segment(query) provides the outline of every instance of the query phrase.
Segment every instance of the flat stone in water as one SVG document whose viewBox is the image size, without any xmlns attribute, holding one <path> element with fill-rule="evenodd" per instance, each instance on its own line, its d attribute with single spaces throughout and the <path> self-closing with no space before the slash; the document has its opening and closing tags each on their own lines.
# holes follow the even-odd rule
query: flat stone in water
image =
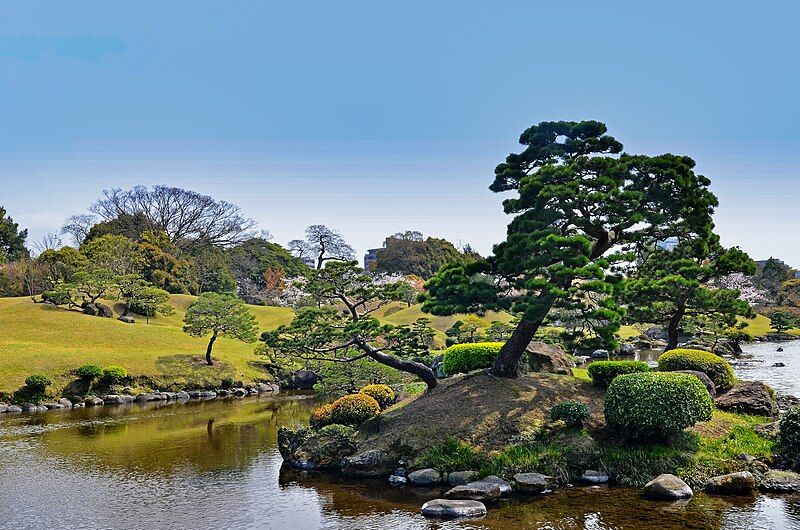
<svg viewBox="0 0 800 530">
<path fill-rule="evenodd" d="M 647 483 L 644 488 L 645 496 L 651 498 L 671 500 L 685 499 L 693 497 L 693 491 L 683 480 L 671 474 L 662 474 Z"/>
<path fill-rule="evenodd" d="M 448 483 L 452 486 L 458 486 L 466 484 L 472 481 L 477 477 L 478 472 L 469 470 L 471 471 L 457 471 L 451 472 L 448 476 Z"/>
<path fill-rule="evenodd" d="M 425 503 L 421 509 L 422 515 L 427 517 L 442 518 L 472 518 L 485 516 L 487 510 L 484 504 L 478 501 L 470 500 L 435 499 Z"/>
<path fill-rule="evenodd" d="M 738 494 L 749 493 L 753 491 L 756 485 L 754 476 L 748 470 L 734 473 L 712 477 L 706 483 L 705 490 L 712 493 L 723 494 Z"/>
<path fill-rule="evenodd" d="M 537 473 L 517 473 L 513 478 L 517 490 L 526 493 L 541 493 L 548 488 L 552 477 Z"/>
<path fill-rule="evenodd" d="M 583 474 L 581 478 L 583 481 L 596 484 L 605 483 L 609 482 L 609 476 L 606 474 L 598 471 L 592 470 L 586 470 Z"/>
<path fill-rule="evenodd" d="M 777 492 L 781 493 L 792 492 L 800 492 L 800 474 L 790 471 L 770 470 L 764 474 L 760 486 L 762 490 L 770 492 Z"/>
<path fill-rule="evenodd" d="M 450 499 L 472 500 L 483 501 L 493 501 L 499 499 L 501 495 L 500 486 L 494 483 L 482 481 L 477 481 L 466 484 L 457 486 L 449 490 L 445 494 L 445 498 Z"/>
<path fill-rule="evenodd" d="M 407 476 L 412 485 L 422 486 L 436 486 L 442 483 L 441 473 L 438 470 L 430 468 L 426 468 L 412 472 Z"/>
</svg>

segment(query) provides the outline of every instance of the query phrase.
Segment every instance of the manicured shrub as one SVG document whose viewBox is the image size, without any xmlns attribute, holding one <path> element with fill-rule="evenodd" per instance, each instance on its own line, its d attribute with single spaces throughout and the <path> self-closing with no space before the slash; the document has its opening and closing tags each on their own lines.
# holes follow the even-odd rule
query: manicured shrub
<svg viewBox="0 0 800 530">
<path fill-rule="evenodd" d="M 85 364 L 78 368 L 75 372 L 78 378 L 88 383 L 90 383 L 95 380 L 101 377 L 103 372 L 102 368 L 98 365 L 94 364 Z"/>
<path fill-rule="evenodd" d="M 120 366 L 111 365 L 103 369 L 102 375 L 102 379 L 104 383 L 108 385 L 117 384 L 121 382 L 127 378 L 128 374 L 126 369 Z"/>
<path fill-rule="evenodd" d="M 777 441 L 778 449 L 783 456 L 795 461 L 800 455 L 800 407 L 794 407 L 787 412 L 780 420 Z"/>
<path fill-rule="evenodd" d="M 51 380 L 45 376 L 40 374 L 34 374 L 29 376 L 25 380 L 25 385 L 13 393 L 12 400 L 17 403 L 26 403 L 24 402 L 41 403 L 46 397 L 46 388 L 52 384 Z"/>
<path fill-rule="evenodd" d="M 620 375 L 641 372 L 648 372 L 650 369 L 646 362 L 639 361 L 626 361 L 595 361 L 588 365 L 588 374 L 595 385 L 604 388 L 608 388 L 614 378 Z"/>
<path fill-rule="evenodd" d="M 658 366 L 660 371 L 694 370 L 705 373 L 714 383 L 717 389 L 723 391 L 730 389 L 734 383 L 734 374 L 731 365 L 720 357 L 708 351 L 689 349 L 675 349 L 666 352 L 659 357 Z"/>
<path fill-rule="evenodd" d="M 232 377 L 228 376 L 224 378 L 223 378 L 221 382 L 221 388 L 224 389 L 230 389 L 234 387 L 234 380 Z"/>
<path fill-rule="evenodd" d="M 357 426 L 380 413 L 380 407 L 377 401 L 371 396 L 364 394 L 351 394 L 342 397 L 333 402 L 331 415 L 332 423 L 340 424 L 344 425 Z"/>
<path fill-rule="evenodd" d="M 582 426 L 584 422 L 588 420 L 590 416 L 588 408 L 584 403 L 567 401 L 559 403 L 553 406 L 550 411 L 550 419 L 554 421 L 562 421 L 569 426 Z"/>
<path fill-rule="evenodd" d="M 374 398 L 378 403 L 382 411 L 383 410 L 394 403 L 396 397 L 394 391 L 390 386 L 383 384 L 372 384 L 364 387 L 358 392 L 360 393 L 368 395 Z"/>
<path fill-rule="evenodd" d="M 309 422 L 311 427 L 317 429 L 329 425 L 333 423 L 333 404 L 325 404 L 313 410 Z"/>
<path fill-rule="evenodd" d="M 713 402 L 704 385 L 696 377 L 686 374 L 659 372 L 648 372 L 622 375 L 615 378 L 609 386 L 605 399 L 605 417 L 608 425 L 617 430 L 622 434 L 638 440 L 656 440 L 670 437 L 699 422 L 711 420 Z"/>
<path fill-rule="evenodd" d="M 39 374 L 35 374 L 28 376 L 25 380 L 25 386 L 29 388 L 32 391 L 38 391 L 43 392 L 46 388 L 46 387 L 51 385 L 52 381 L 47 377 L 43 375 Z"/>
<path fill-rule="evenodd" d="M 487 368 L 491 366 L 498 353 L 503 345 L 503 342 L 481 342 L 479 343 L 472 343 L 458 344 L 451 346 L 444 351 L 443 366 L 444 371 L 448 374 L 464 373 L 478 369 Z"/>
</svg>

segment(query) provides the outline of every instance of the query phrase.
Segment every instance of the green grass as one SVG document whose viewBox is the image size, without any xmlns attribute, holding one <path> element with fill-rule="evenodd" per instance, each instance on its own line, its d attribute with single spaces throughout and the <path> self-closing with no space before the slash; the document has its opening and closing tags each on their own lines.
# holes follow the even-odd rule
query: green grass
<svg viewBox="0 0 800 530">
<path fill-rule="evenodd" d="M 215 367 L 204 366 L 203 360 L 207 339 L 190 337 L 182 331 L 182 319 L 188 306 L 194 298 L 187 295 L 172 295 L 172 303 L 176 309 L 175 315 L 152 318 L 148 325 L 142 317 L 133 326 L 114 319 L 87 316 L 80 313 L 34 303 L 28 298 L 0 298 L 0 391 L 10 392 L 20 387 L 26 376 L 35 373 L 42 373 L 54 380 L 54 389 L 59 389 L 75 378 L 69 372 L 88 362 L 105 366 L 113 364 L 124 366 L 132 376 L 148 376 L 163 384 L 202 384 L 207 381 L 217 381 L 228 376 L 248 382 L 269 376 L 252 365 L 260 359 L 252 353 L 255 345 L 221 337 L 214 346 Z M 260 306 L 250 306 L 258 321 L 259 332 L 291 321 L 292 309 Z"/>
<path fill-rule="evenodd" d="M 753 319 L 738 319 L 741 321 L 747 322 L 747 326 L 744 330 L 750 333 L 754 337 L 762 337 L 772 332 L 770 319 L 763 315 L 759 314 Z M 800 335 L 800 328 L 797 328 L 787 331 L 788 334 L 795 335 Z"/>
</svg>

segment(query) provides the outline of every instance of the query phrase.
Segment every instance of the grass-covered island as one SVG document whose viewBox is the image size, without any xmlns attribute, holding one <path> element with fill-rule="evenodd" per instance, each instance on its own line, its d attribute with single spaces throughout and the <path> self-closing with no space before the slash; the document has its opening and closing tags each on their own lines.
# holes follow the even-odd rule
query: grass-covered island
<svg viewBox="0 0 800 530">
<path fill-rule="evenodd" d="M 442 488 L 443 499 L 479 501 L 489 506 L 505 495 L 538 495 L 573 484 L 611 484 L 645 488 L 646 495 L 664 499 L 689 497 L 700 488 L 715 494 L 750 494 L 759 488 L 770 491 L 800 491 L 800 475 L 793 473 L 800 448 L 800 414 L 792 411 L 777 422 L 778 407 L 773 390 L 760 382 L 735 381 L 731 367 L 723 358 L 701 350 L 673 350 L 662 355 L 655 370 L 637 361 L 597 361 L 577 377 L 569 367 L 566 355 L 560 347 L 534 342 L 528 349 L 528 365 L 537 365 L 542 371 L 526 371 L 515 379 L 496 377 L 485 370 L 493 361 L 485 356 L 486 345 L 476 344 L 469 349 L 452 347 L 445 354 L 445 364 L 448 356 L 475 356 L 482 368 L 444 378 L 436 388 L 395 399 L 396 391 L 385 385 L 372 385 L 317 409 L 308 428 L 279 431 L 279 446 L 286 463 L 302 469 L 329 469 L 353 477 L 383 477 L 393 485 Z M 429 506 L 429 510 L 474 509 L 474 505 L 439 503 Z"/>
</svg>

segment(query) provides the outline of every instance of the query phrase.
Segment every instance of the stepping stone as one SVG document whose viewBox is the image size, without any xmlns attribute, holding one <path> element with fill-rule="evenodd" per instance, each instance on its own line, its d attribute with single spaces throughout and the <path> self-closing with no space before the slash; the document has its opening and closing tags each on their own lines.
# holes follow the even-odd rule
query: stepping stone
<svg viewBox="0 0 800 530">
<path fill-rule="evenodd" d="M 485 506 L 482 502 L 471 500 L 434 499 L 425 503 L 421 509 L 422 516 L 437 518 L 472 518 L 485 516 L 487 511 Z"/>
</svg>

